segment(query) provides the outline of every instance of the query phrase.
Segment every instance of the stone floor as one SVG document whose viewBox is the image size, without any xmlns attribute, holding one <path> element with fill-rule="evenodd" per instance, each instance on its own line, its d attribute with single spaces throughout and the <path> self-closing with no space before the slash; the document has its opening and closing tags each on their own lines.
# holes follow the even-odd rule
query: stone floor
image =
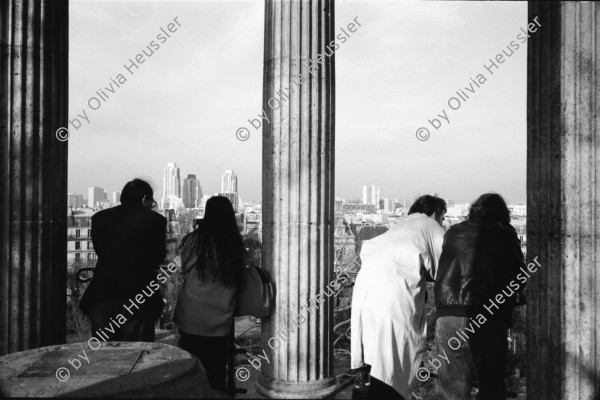
<svg viewBox="0 0 600 400">
<path fill-rule="evenodd" d="M 239 343 L 249 350 L 254 354 L 262 352 L 262 346 L 260 334 L 260 322 L 259 322 L 248 317 L 236 318 L 236 337 Z M 247 393 L 243 394 L 239 394 L 235 397 L 241 399 L 260 398 L 254 387 L 259 371 L 253 368 L 248 368 L 249 376 L 244 376 L 240 375 L 236 381 L 236 388 L 241 389 L 246 389 Z M 156 330 L 156 341 L 177 346 L 176 337 L 172 331 L 164 331 Z M 334 374 L 337 376 L 344 374 L 349 370 L 349 358 L 336 358 L 334 366 Z M 444 396 L 440 394 L 438 390 L 434 390 L 427 393 L 421 392 L 417 393 L 420 397 L 413 396 L 412 400 L 444 400 Z M 352 394 L 353 386 L 351 385 L 336 395 L 335 399 L 352 399 Z M 236 358 L 236 364 L 237 368 L 244 367 L 249 367 L 245 356 L 239 354 Z M 522 393 L 517 397 L 506 399 L 508 400 L 526 400 L 526 394 Z M 437 389 L 439 385 L 436 378 L 431 378 L 436 380 L 434 385 Z M 475 400 L 475 390 L 472 399 Z M 244 380 L 239 379 L 241 376 Z"/>
</svg>

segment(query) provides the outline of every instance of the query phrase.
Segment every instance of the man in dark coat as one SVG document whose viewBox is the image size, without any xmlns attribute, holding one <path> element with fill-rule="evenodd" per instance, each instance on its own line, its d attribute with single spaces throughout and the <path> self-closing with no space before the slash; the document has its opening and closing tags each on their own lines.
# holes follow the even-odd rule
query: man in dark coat
<svg viewBox="0 0 600 400">
<path fill-rule="evenodd" d="M 134 179 L 126 184 L 120 197 L 121 205 L 116 207 L 100 211 L 92 217 L 92 242 L 98 258 L 93 277 L 80 301 L 80 308 L 91 320 L 92 334 L 100 339 L 127 341 L 154 341 L 154 323 L 160 316 L 164 304 L 157 281 L 157 270 L 166 257 L 166 218 L 151 210 L 156 206 L 151 185 L 140 179 Z"/>
</svg>

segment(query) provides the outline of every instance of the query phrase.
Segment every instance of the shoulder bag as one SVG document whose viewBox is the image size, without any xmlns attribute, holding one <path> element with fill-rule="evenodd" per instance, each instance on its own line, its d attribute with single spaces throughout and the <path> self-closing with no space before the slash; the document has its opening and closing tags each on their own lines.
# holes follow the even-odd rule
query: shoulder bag
<svg viewBox="0 0 600 400">
<path fill-rule="evenodd" d="M 242 281 L 237 292 L 236 306 L 234 316 L 253 316 L 259 318 L 264 318 L 270 316 L 273 308 L 275 296 L 274 286 L 267 272 L 258 267 L 251 265 L 247 267 L 242 267 L 243 271 Z"/>
</svg>

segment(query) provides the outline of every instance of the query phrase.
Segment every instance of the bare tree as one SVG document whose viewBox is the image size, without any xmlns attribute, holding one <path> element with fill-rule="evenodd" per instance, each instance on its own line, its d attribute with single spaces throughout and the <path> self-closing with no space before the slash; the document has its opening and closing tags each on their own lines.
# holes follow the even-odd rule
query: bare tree
<svg viewBox="0 0 600 400">
<path fill-rule="evenodd" d="M 176 212 L 176 222 L 174 225 L 174 231 L 176 235 L 180 240 L 188 234 L 192 232 L 194 229 L 195 218 L 197 217 L 199 213 L 197 210 L 188 209 L 184 209 Z"/>
</svg>

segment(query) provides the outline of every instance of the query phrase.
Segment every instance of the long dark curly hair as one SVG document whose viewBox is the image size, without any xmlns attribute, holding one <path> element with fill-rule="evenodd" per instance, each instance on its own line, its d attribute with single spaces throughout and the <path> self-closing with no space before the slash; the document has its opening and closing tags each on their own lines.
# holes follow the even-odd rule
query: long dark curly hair
<svg viewBox="0 0 600 400">
<path fill-rule="evenodd" d="M 482 195 L 470 205 L 467 220 L 492 220 L 500 223 L 503 225 L 510 225 L 510 211 L 505 201 L 501 195 L 496 193 L 491 192 Z"/>
<path fill-rule="evenodd" d="M 195 266 L 199 279 L 218 281 L 228 287 L 238 285 L 242 275 L 242 267 L 244 263 L 244 253 L 245 247 L 238 226 L 232 204 L 228 198 L 221 196 L 213 196 L 206 203 L 204 218 L 199 222 L 196 230 L 191 235 L 196 235 L 198 254 L 198 261 Z"/>
</svg>

